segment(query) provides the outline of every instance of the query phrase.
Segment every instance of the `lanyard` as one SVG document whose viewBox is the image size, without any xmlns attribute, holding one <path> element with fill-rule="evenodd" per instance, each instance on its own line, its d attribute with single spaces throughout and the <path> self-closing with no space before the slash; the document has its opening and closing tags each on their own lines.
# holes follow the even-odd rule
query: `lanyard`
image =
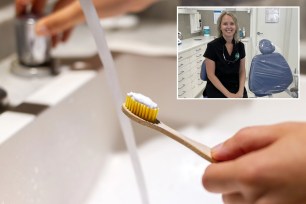
<svg viewBox="0 0 306 204">
<path fill-rule="evenodd" d="M 235 59 L 234 60 L 230 60 L 226 59 L 224 52 L 225 48 L 224 50 L 225 46 L 224 44 L 223 49 L 223 57 L 226 63 L 227 62 L 229 64 L 231 64 L 232 62 L 232 64 L 236 62 L 239 58 L 240 56 L 238 51 L 236 51 L 235 55 Z"/>
</svg>

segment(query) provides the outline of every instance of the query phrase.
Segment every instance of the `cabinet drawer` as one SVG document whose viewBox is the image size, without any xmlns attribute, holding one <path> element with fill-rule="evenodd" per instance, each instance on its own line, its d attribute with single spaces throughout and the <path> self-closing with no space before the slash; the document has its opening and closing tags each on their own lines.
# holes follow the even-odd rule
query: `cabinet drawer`
<svg viewBox="0 0 306 204">
<path fill-rule="evenodd" d="M 178 54 L 178 61 L 184 60 L 185 59 L 191 56 L 192 54 L 193 56 L 193 54 L 192 50 L 184 52 Z"/>
<path fill-rule="evenodd" d="M 180 75 L 178 75 L 177 81 L 178 79 L 178 84 L 187 84 L 188 82 L 187 83 L 188 77 L 187 78 L 185 73 L 184 73 Z"/>
<path fill-rule="evenodd" d="M 178 98 L 194 98 L 202 92 L 206 84 L 206 82 L 201 80 L 200 77 L 201 67 L 203 62 L 205 58 L 204 59 L 203 55 L 206 50 L 207 45 L 205 44 L 206 45 L 202 45 L 195 47 L 189 51 L 182 53 L 181 52 L 178 56 L 177 81 L 177 90 Z"/>
<path fill-rule="evenodd" d="M 193 54 L 202 54 L 203 55 L 206 49 L 206 45 L 203 45 L 199 46 L 193 49 Z"/>
<path fill-rule="evenodd" d="M 193 54 L 200 54 L 200 53 L 204 54 L 204 50 L 202 46 L 198 47 L 197 47 L 193 49 Z"/>
<path fill-rule="evenodd" d="M 178 74 L 178 81 L 180 81 L 184 79 L 188 79 L 189 80 L 193 78 L 194 78 L 194 74 L 190 69 L 188 70 L 181 70 Z"/>
<path fill-rule="evenodd" d="M 188 79 L 183 79 L 182 81 L 178 83 L 178 97 L 181 98 L 186 98 L 190 96 L 190 91 L 191 87 L 190 80 Z"/>
<path fill-rule="evenodd" d="M 180 69 L 184 67 L 189 64 L 190 64 L 189 58 L 186 59 L 180 62 L 178 62 L 178 68 Z"/>
<path fill-rule="evenodd" d="M 195 66 L 197 66 L 197 67 L 202 65 L 202 64 L 204 60 L 203 56 L 202 58 L 199 58 L 195 60 Z"/>
<path fill-rule="evenodd" d="M 194 55 L 197 61 L 198 58 L 199 59 L 203 58 L 203 53 L 195 53 Z"/>
</svg>

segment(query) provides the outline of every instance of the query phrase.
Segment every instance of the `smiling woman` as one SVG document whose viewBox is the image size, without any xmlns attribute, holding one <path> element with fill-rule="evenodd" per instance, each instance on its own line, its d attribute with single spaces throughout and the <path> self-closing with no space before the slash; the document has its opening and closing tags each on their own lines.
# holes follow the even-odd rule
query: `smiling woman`
<svg viewBox="0 0 306 204">
<path fill-rule="evenodd" d="M 245 63 L 245 53 L 244 44 L 239 41 L 238 31 L 239 29 L 237 19 L 232 13 L 224 11 L 219 17 L 217 22 L 218 38 L 207 44 L 207 48 L 204 54 L 206 66 L 207 76 L 208 77 L 207 84 L 203 92 L 203 96 L 209 98 L 247 98 L 247 94 L 246 90 L 244 86 L 246 78 Z"/>
</svg>

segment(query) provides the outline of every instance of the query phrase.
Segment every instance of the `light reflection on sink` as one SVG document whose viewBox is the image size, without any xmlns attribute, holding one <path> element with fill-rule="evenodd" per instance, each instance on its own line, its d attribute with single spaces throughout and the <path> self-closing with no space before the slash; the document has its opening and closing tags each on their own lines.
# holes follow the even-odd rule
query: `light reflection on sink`
<svg viewBox="0 0 306 204">
<path fill-rule="evenodd" d="M 95 56 L 88 58 L 80 58 L 76 59 L 74 58 L 56 59 L 60 64 L 58 68 L 60 75 L 48 75 L 40 77 L 27 77 L 19 76 L 15 74 L 11 71 L 12 62 L 16 59 L 16 55 L 11 55 L 11 56 L 0 62 L 0 86 L 4 88 L 8 93 L 8 100 L 11 107 L 14 107 L 19 105 L 29 96 L 59 77 L 62 74 L 70 71 L 77 70 L 88 70 L 93 69 L 99 67 L 101 63 L 100 63 L 99 59 Z"/>
</svg>

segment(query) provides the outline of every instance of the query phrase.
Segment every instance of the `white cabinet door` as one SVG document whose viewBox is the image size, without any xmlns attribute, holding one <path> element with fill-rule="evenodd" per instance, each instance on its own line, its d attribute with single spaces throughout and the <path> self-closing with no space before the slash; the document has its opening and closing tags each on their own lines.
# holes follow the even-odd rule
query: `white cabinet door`
<svg viewBox="0 0 306 204">
<path fill-rule="evenodd" d="M 201 45 L 195 47 L 189 51 L 181 53 L 178 56 L 178 74 L 177 78 L 178 82 L 177 81 L 178 87 L 178 98 L 194 98 L 202 92 L 204 87 L 205 87 L 205 83 L 200 79 L 200 76 L 201 66 L 204 59 L 203 54 L 205 52 L 206 48 L 206 43 L 205 45 Z"/>
</svg>

